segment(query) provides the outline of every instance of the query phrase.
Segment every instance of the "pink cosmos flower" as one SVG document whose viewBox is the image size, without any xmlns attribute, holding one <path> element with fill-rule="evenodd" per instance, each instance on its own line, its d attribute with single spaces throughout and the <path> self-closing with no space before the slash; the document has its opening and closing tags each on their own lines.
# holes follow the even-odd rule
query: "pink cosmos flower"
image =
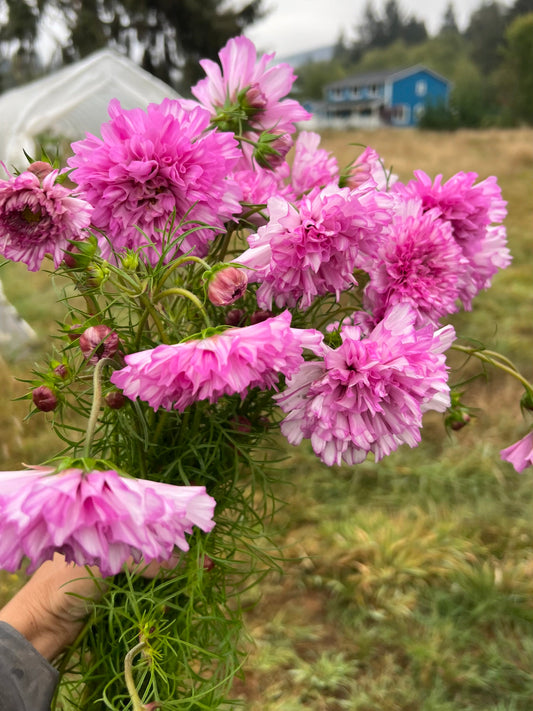
<svg viewBox="0 0 533 711">
<path fill-rule="evenodd" d="M 291 184 L 295 195 L 299 196 L 316 187 L 322 188 L 331 183 L 338 183 L 339 177 L 339 168 L 336 158 L 329 152 L 319 146 L 321 139 L 320 135 L 312 132 L 302 131 L 299 135 L 295 145 L 294 159 L 291 170 Z"/>
<path fill-rule="evenodd" d="M 469 264 L 460 283 L 460 297 L 465 309 L 470 309 L 473 297 L 481 290 L 489 287 L 493 276 L 499 269 L 507 267 L 512 260 L 506 244 L 505 228 L 500 224 L 506 217 L 506 202 L 502 198 L 500 189 L 494 175 L 476 184 L 477 174 L 460 172 L 450 178 L 447 182 L 443 183 L 441 174 L 434 181 L 422 171 L 415 171 L 415 178 L 406 185 L 396 184 L 393 189 L 407 195 L 419 197 L 422 201 L 424 209 L 438 208 L 441 218 L 451 222 L 453 235 Z"/>
<path fill-rule="evenodd" d="M 25 556 L 30 560 L 29 572 L 34 571 L 43 561 L 51 559 L 55 551 L 65 554 L 67 561 L 83 565 L 98 565 L 104 576 L 118 573 L 125 561 L 131 557 L 138 562 L 163 561 L 170 558 L 175 546 L 186 552 L 189 547 L 185 536 L 195 525 L 206 533 L 213 528 L 214 499 L 206 494 L 204 487 L 171 485 L 152 481 L 122 477 L 115 470 L 86 472 L 72 467 L 55 474 L 53 468 L 38 467 L 20 472 L 0 472 L 0 519 L 2 523 L 2 535 L 0 539 L 0 568 L 11 571 L 18 570 Z"/>
<path fill-rule="evenodd" d="M 305 363 L 296 374 L 288 378 L 286 390 L 274 397 L 286 415 L 280 429 L 291 444 L 299 444 L 303 438 L 309 439 L 316 454 L 328 465 L 346 463 L 351 465 L 362 462 L 371 451 L 378 461 L 404 443 L 412 447 L 419 442 L 423 413 L 429 410 L 444 411 L 450 403 L 444 352 L 455 338 L 453 327 L 448 326 L 435 332 L 431 326 L 415 329 L 416 315 L 407 304 L 394 306 L 382 321 L 368 334 L 356 326 L 346 326 L 341 329 L 342 345 L 335 350 L 323 344 L 314 352 L 323 359 Z"/>
<path fill-rule="evenodd" d="M 512 445 L 505 449 L 501 450 L 500 455 L 503 460 L 511 463 L 517 472 L 521 473 L 525 468 L 533 465 L 533 432 L 529 432 L 527 435 Z"/>
<path fill-rule="evenodd" d="M 110 121 L 102 125 L 102 139 L 90 135 L 72 145 L 75 154 L 67 161 L 72 168 L 71 179 L 78 183 L 86 199 L 94 205 L 93 224 L 108 236 L 98 238 L 103 258 L 108 259 L 113 251 L 152 246 L 148 251 L 149 260 L 154 263 L 158 260 L 168 236 L 169 222 L 175 212 L 173 239 L 184 234 L 194 226 L 201 226 L 183 238 L 179 245 L 167 255 L 167 260 L 175 256 L 176 252 L 192 250 L 197 254 L 205 254 L 208 244 L 216 235 L 216 230 L 224 230 L 224 223 L 240 212 L 240 192 L 234 182 L 228 182 L 225 177 L 234 167 L 241 154 L 232 134 L 209 131 L 209 113 L 199 106 L 191 107 L 191 102 L 166 99 L 160 104 L 150 104 L 145 112 L 141 109 L 123 110 L 117 100 L 111 101 L 109 108 Z"/>
<path fill-rule="evenodd" d="M 391 221 L 387 228 L 383 230 L 378 248 L 365 267 L 370 275 L 370 281 L 365 289 L 364 303 L 376 320 L 380 320 L 392 305 L 403 303 L 409 304 L 417 314 L 417 326 L 429 323 L 436 325 L 442 317 L 457 311 L 456 301 L 459 295 L 459 285 L 468 263 L 453 236 L 450 223 L 438 218 L 439 211 L 435 209 L 424 211 L 420 200 L 403 198 L 387 194 L 383 200 L 390 205 Z"/>
<path fill-rule="evenodd" d="M 356 283 L 353 273 L 361 250 L 371 248 L 377 233 L 388 218 L 387 212 L 379 213 L 372 194 L 341 189 L 332 184 L 323 190 L 315 189 L 301 200 L 298 209 L 279 196 L 268 200 L 269 222 L 248 239 L 250 248 L 241 255 L 235 258 L 236 262 L 252 269 L 248 274 L 249 281 L 261 281 L 256 297 L 260 308 L 270 309 L 274 301 L 277 306 L 308 308 L 316 297 L 328 293 L 340 293 Z"/>
<path fill-rule="evenodd" d="M 267 219 L 264 215 L 264 209 L 257 212 L 250 212 L 252 206 L 265 206 L 270 198 L 276 196 L 281 196 L 289 200 L 295 197 L 291 186 L 284 183 L 290 172 L 289 165 L 285 162 L 274 171 L 256 166 L 253 169 L 249 167 L 232 173 L 228 176 L 229 180 L 235 181 L 242 192 L 243 214 L 247 214 L 247 220 L 253 225 L 258 227 L 266 223 Z"/>
<path fill-rule="evenodd" d="M 92 206 L 84 200 L 74 196 L 73 192 L 62 185 L 55 182 L 60 172 L 52 169 L 46 174 L 27 171 L 6 180 L 0 180 L 0 253 L 8 259 L 25 263 L 30 271 L 38 271 L 46 254 L 50 254 L 56 268 L 61 264 L 65 251 L 70 247 L 69 240 L 84 240 L 84 230 L 90 225 Z"/>
<path fill-rule="evenodd" d="M 295 129 L 294 122 L 308 120 L 311 116 L 296 100 L 284 99 L 290 91 L 293 83 L 296 78 L 290 64 L 280 64 L 268 67 L 275 54 L 263 55 L 258 60 L 254 44 L 244 36 L 231 38 L 219 54 L 221 67 L 213 61 L 206 59 L 199 61 L 207 76 L 190 89 L 199 102 L 210 111 L 213 116 L 218 116 L 231 124 L 232 118 L 232 110 L 237 109 L 240 117 L 245 112 L 247 119 L 240 132 L 250 130 L 257 133 L 274 130 L 276 134 L 293 133 Z M 239 128 L 231 126 L 231 130 Z"/>
<path fill-rule="evenodd" d="M 153 349 L 125 356 L 127 366 L 113 373 L 110 381 L 133 401 L 138 397 L 156 410 L 160 408 L 183 411 L 198 400 L 209 400 L 212 404 L 225 394 L 240 394 L 244 396 L 250 388 L 257 387 L 264 389 L 276 386 L 280 374 L 288 375 L 296 371 L 303 362 L 302 349 L 312 347 L 321 341 L 322 335 L 316 330 L 296 329 L 290 327 L 291 314 L 287 311 L 279 315 L 253 325 L 241 328 L 231 328 L 219 334 L 201 339 L 187 341 L 173 345 L 161 345 Z"/>
</svg>

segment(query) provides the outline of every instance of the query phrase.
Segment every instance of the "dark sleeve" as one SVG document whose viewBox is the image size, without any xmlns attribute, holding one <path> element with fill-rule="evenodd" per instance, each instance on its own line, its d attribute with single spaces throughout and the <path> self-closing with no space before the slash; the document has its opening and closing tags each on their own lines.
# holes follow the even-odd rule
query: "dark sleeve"
<svg viewBox="0 0 533 711">
<path fill-rule="evenodd" d="M 0 622 L 0 711 L 49 711 L 52 697 L 58 680 L 58 673 L 35 649 L 26 639 L 13 628 L 5 622 Z"/>
</svg>

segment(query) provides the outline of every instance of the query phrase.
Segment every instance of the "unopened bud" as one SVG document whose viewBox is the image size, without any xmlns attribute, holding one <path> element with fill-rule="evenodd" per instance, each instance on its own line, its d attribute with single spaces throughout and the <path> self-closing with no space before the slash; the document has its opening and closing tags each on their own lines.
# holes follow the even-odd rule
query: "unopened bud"
<svg viewBox="0 0 533 711">
<path fill-rule="evenodd" d="M 117 351 L 119 340 L 117 333 L 107 326 L 102 325 L 92 326 L 86 329 L 79 338 L 79 346 L 85 358 L 93 365 L 103 358 L 111 358 Z"/>
<path fill-rule="evenodd" d="M 215 566 L 215 564 L 213 560 L 206 554 L 204 554 L 203 565 L 204 570 L 208 571 L 212 570 Z"/>
<path fill-rule="evenodd" d="M 42 385 L 33 390 L 32 397 L 33 402 L 37 409 L 44 412 L 48 412 L 52 411 L 57 407 L 58 401 L 56 396 L 50 388 Z"/>
<path fill-rule="evenodd" d="M 227 305 L 239 299 L 245 292 L 247 287 L 248 281 L 245 271 L 236 267 L 229 266 L 215 272 L 208 283 L 207 294 L 210 301 L 217 306 Z"/>
<path fill-rule="evenodd" d="M 250 317 L 250 321 L 251 325 L 253 325 L 264 321 L 273 316 L 272 312 L 264 310 L 258 310 L 253 312 Z"/>
<path fill-rule="evenodd" d="M 138 255 L 134 252 L 128 252 L 121 257 L 121 262 L 123 267 L 125 271 L 135 272 L 137 268 L 139 263 L 139 259 Z"/>
<path fill-rule="evenodd" d="M 246 312 L 241 309 L 232 309 L 226 313 L 225 321 L 226 325 L 236 327 L 241 326 L 244 321 L 246 316 Z"/>
<path fill-rule="evenodd" d="M 41 181 L 49 174 L 54 170 L 53 166 L 49 163 L 44 161 L 35 161 L 28 166 L 26 170 L 32 173 L 38 177 Z"/>
<path fill-rule="evenodd" d="M 66 378 L 68 374 L 68 370 L 67 366 L 63 364 L 60 364 L 55 367 L 53 373 L 57 376 L 62 379 Z"/>
<path fill-rule="evenodd" d="M 120 409 L 125 405 L 126 399 L 122 392 L 118 391 L 114 391 L 107 393 L 104 399 L 108 407 L 116 410 Z"/>
</svg>

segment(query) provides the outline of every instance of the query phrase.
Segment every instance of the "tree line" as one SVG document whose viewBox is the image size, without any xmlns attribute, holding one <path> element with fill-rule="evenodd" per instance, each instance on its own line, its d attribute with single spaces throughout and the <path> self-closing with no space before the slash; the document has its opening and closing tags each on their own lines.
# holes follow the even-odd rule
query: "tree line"
<svg viewBox="0 0 533 711">
<path fill-rule="evenodd" d="M 63 65 L 76 61 L 103 47 L 112 47 L 134 59 L 145 69 L 177 89 L 184 91 L 204 75 L 197 61 L 202 58 L 217 59 L 217 53 L 229 38 L 239 34 L 263 14 L 262 0 L 249 0 L 236 10 L 223 0 L 110 0 L 0 0 L 0 91 L 28 81 Z M 48 61 L 44 64 L 42 48 L 46 43 L 46 35 L 55 31 L 61 33 L 61 41 Z"/>
<path fill-rule="evenodd" d="M 301 99 L 321 99 L 325 84 L 348 76 L 373 70 L 401 68 L 420 63 L 450 79 L 453 85 L 449 105 L 428 107 L 422 119 L 421 127 L 450 129 L 459 127 L 508 126 L 533 123 L 533 0 L 516 0 L 510 7 L 493 0 L 486 0 L 472 13 L 464 30 L 459 30 L 452 2 L 447 7 L 435 36 L 429 36 L 423 21 L 404 12 L 397 0 L 388 0 L 380 14 L 370 2 L 366 5 L 362 19 L 354 28 L 355 39 L 348 41 L 341 35 L 335 45 L 332 60 L 309 63 L 298 68 L 299 77 L 296 87 Z"/>
</svg>

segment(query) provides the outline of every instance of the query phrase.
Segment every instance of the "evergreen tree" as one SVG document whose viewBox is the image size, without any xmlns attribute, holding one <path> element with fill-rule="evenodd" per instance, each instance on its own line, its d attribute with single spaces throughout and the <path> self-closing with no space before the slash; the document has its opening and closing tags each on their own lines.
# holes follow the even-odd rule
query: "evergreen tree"
<svg viewBox="0 0 533 711">
<path fill-rule="evenodd" d="M 45 11 L 53 9 L 68 30 L 68 39 L 62 51 L 64 63 L 72 62 L 102 47 L 112 46 L 132 57 L 141 56 L 141 65 L 165 81 L 181 88 L 191 86 L 203 73 L 197 62 L 202 57 L 216 59 L 218 51 L 230 37 L 237 35 L 262 15 L 262 0 L 249 0 L 241 10 L 234 10 L 223 0 L 110 0 L 0 0 L 0 16 L 6 15 L 7 19 L 0 28 L 0 41 L 18 42 L 22 47 L 34 46 L 40 22 Z"/>
<path fill-rule="evenodd" d="M 459 34 L 459 30 L 456 19 L 455 10 L 453 4 L 450 2 L 447 6 L 443 17 L 439 33 Z"/>
<path fill-rule="evenodd" d="M 533 125 L 533 74 L 531 70 L 533 63 L 533 12 L 528 14 L 519 16 L 510 24 L 505 33 L 506 44 L 503 53 L 504 57 L 500 79 L 502 94 L 507 105 L 512 112 L 515 120 Z"/>
<path fill-rule="evenodd" d="M 465 36 L 469 44 L 472 57 L 481 71 L 487 75 L 491 73 L 497 68 L 501 61 L 500 49 L 503 43 L 506 24 L 506 15 L 504 7 L 499 2 L 485 1 L 471 16 L 469 25 L 466 31 Z"/>
</svg>

